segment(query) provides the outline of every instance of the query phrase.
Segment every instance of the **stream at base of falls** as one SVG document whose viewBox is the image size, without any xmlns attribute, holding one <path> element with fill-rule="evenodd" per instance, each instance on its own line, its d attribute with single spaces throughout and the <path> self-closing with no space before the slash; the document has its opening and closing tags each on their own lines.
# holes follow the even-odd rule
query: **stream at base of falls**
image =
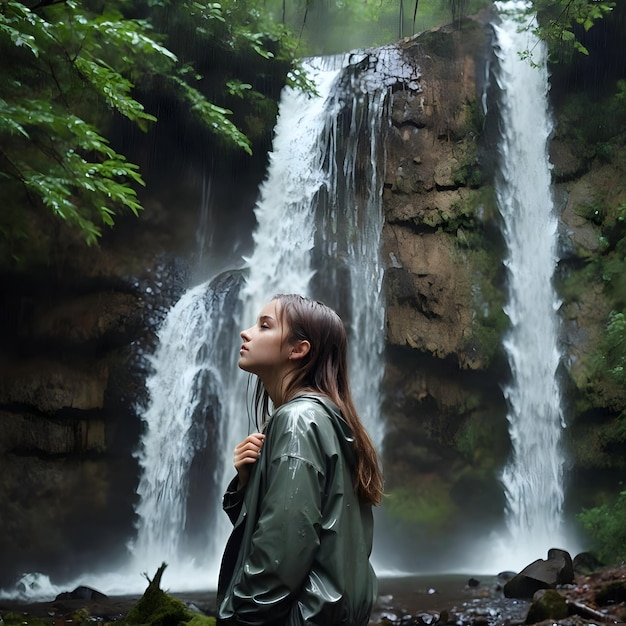
<svg viewBox="0 0 626 626">
<path fill-rule="evenodd" d="M 378 582 L 379 600 L 372 614 L 370 625 L 386 624 L 400 624 L 407 626 L 414 624 L 470 624 L 478 623 L 494 625 L 520 623 L 524 621 L 530 602 L 504 598 L 495 575 L 491 576 L 464 574 L 431 574 L 433 575 L 379 576 Z M 70 614 L 88 604 L 83 600 L 24 604 L 14 600 L 0 600 L 0 615 L 13 611 L 44 618 L 53 617 L 54 610 L 65 607 Z M 140 595 L 110 596 L 106 602 L 100 602 L 88 607 L 91 616 L 98 621 L 117 621 L 125 615 L 139 599 Z M 175 593 L 165 571 L 162 587 L 171 595 L 207 615 L 215 615 L 215 591 Z M 477 586 L 469 586 L 470 578 L 478 582 Z"/>
<path fill-rule="evenodd" d="M 521 626 L 525 623 L 531 603 L 527 600 L 505 598 L 502 590 L 504 581 L 511 572 L 498 574 L 443 573 L 394 575 L 378 572 L 378 601 L 368 626 L 431 626 Z M 609 623 L 626 625 L 626 603 L 607 591 L 626 586 L 626 565 L 614 568 L 601 568 L 588 574 L 576 573 L 574 584 L 558 586 L 558 591 L 565 597 L 570 609 L 568 617 L 560 620 L 548 620 L 549 626 L 589 626 Z M 77 591 L 82 591 L 83 599 L 65 599 L 31 602 L 0 598 L 0 625 L 3 615 L 7 624 L 14 624 L 16 613 L 21 617 L 19 623 L 25 626 L 56 626 L 73 622 L 78 611 L 87 610 L 90 622 L 111 623 L 123 619 L 140 599 L 141 594 L 104 596 L 99 600 L 84 600 L 84 592 L 94 591 L 88 587 L 80 587 Z M 172 572 L 165 571 L 161 586 L 169 595 L 183 601 L 191 611 L 210 616 L 216 613 L 216 591 L 176 592 L 172 580 Z M 606 606 L 597 606 L 601 595 L 608 597 Z"/>
<path fill-rule="evenodd" d="M 372 615 L 371 624 L 387 624 L 391 623 L 406 624 L 471 624 L 475 622 L 494 624 L 524 622 L 530 602 L 523 600 L 504 598 L 497 576 L 476 576 L 461 574 L 437 574 L 431 575 L 379 578 L 379 596 L 378 605 Z"/>
</svg>

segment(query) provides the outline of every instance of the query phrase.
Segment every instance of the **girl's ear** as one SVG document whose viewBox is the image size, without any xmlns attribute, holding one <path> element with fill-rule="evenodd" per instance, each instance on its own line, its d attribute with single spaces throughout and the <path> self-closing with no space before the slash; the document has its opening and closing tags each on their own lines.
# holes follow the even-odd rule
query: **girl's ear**
<svg viewBox="0 0 626 626">
<path fill-rule="evenodd" d="M 301 340 L 293 344 L 291 351 L 289 355 L 289 359 L 292 360 L 300 359 L 304 357 L 309 353 L 311 346 L 309 341 L 305 340 Z"/>
</svg>

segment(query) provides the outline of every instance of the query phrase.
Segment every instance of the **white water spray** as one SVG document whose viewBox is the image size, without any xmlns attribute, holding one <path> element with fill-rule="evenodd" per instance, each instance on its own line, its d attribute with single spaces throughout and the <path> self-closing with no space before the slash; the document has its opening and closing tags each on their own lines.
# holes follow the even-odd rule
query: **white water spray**
<svg viewBox="0 0 626 626">
<path fill-rule="evenodd" d="M 322 133 L 332 112 L 328 110 L 327 99 L 341 69 L 332 65 L 328 68 L 304 64 L 308 74 L 314 81 L 319 95 L 312 97 L 287 87 L 283 90 L 267 178 L 261 187 L 260 198 L 255 209 L 257 227 L 253 235 L 255 246 L 253 253 L 246 261 L 249 268 L 247 283 L 243 291 L 243 299 L 245 303 L 243 324 L 251 325 L 268 298 L 277 293 L 309 293 L 309 282 L 314 273 L 310 258 L 316 230 L 315 217 L 315 200 L 322 189 L 328 186 L 328 173 L 323 169 L 327 146 L 322 145 Z"/>
<path fill-rule="evenodd" d="M 341 172 L 329 165 L 337 158 L 327 150 L 337 145 L 337 104 L 330 96 L 342 68 L 318 64 L 306 66 L 319 94 L 313 98 L 288 88 L 283 91 L 268 172 L 254 213 L 257 219 L 253 253 L 246 261 L 248 275 L 236 306 L 209 309 L 205 304 L 215 288 L 208 283 L 192 290 L 173 308 L 161 332 L 161 345 L 154 359 L 155 374 L 149 382 L 152 404 L 144 416 L 147 426 L 141 456 L 143 473 L 138 492 L 141 498 L 137 511 L 140 521 L 133 553 L 137 563 L 166 559 L 179 588 L 215 586 L 222 551 L 232 526 L 220 508 L 221 494 L 232 476 L 232 449 L 254 426 L 248 421 L 247 376 L 236 367 L 240 330 L 253 323 L 261 307 L 274 293 L 285 292 L 312 295 L 310 283 L 316 271 L 311 257 L 319 232 L 316 220 L 318 198 L 335 192 Z M 180 539 L 185 536 L 189 466 L 206 442 L 193 438 L 197 428 L 191 416 L 207 410 L 193 411 L 200 389 L 198 371 L 207 369 L 213 387 L 207 403 L 219 401 L 219 416 L 210 430 L 215 436 L 210 448 L 216 460 L 211 478 L 216 487 L 203 548 L 196 540 L 190 552 Z M 370 228 L 354 237 L 354 224 L 338 230 L 353 232 L 354 245 L 368 252 L 363 258 L 349 261 L 355 272 L 365 275 L 364 263 L 377 265 L 380 230 Z M 365 285 L 360 275 L 356 281 L 356 289 L 370 289 L 370 297 L 357 299 L 356 315 L 362 317 L 363 304 L 371 300 L 371 279 L 375 281 L 374 299 L 380 305 L 381 271 L 376 270 Z M 321 233 L 321 239 L 337 250 L 337 230 Z M 334 222 L 342 224 L 358 211 L 351 205 Z M 378 333 L 371 333 L 361 342 L 373 337 L 377 347 L 382 341 L 383 324 L 379 323 Z M 374 224 L 381 222 L 379 205 Z M 373 243 L 362 243 L 365 237 L 373 238 Z M 359 359 L 372 367 L 371 359 Z M 373 206 L 381 197 L 377 191 Z M 162 452 L 169 447 L 172 454 Z M 378 379 L 369 382 L 372 388 Z"/>
<path fill-rule="evenodd" d="M 561 449 L 561 434 L 564 426 L 557 372 L 561 357 L 558 347 L 559 328 L 557 311 L 560 304 L 553 289 L 553 276 L 556 266 L 557 218 L 554 211 L 547 146 L 552 129 L 548 103 L 548 81 L 545 45 L 530 32 L 527 19 L 530 2 L 496 2 L 502 22 L 495 26 L 499 64 L 497 78 L 500 91 L 501 129 L 499 174 L 496 183 L 497 200 L 503 221 L 508 254 L 506 261 L 509 284 L 509 299 L 505 310 L 512 326 L 505 342 L 512 378 L 504 391 L 508 406 L 509 429 L 513 450 L 512 457 L 501 476 L 507 502 L 506 519 L 508 535 L 502 548 L 502 565 L 508 569 L 521 567 L 538 558 L 546 558 L 547 549 L 555 547 L 563 548 L 563 453 Z M 530 49 L 537 67 L 519 57 L 519 53 Z"/>
<path fill-rule="evenodd" d="M 380 245 L 384 220 L 382 205 L 385 157 L 381 152 L 383 144 L 379 139 L 384 136 L 384 125 L 388 120 L 386 106 L 388 102 L 384 81 L 377 88 L 356 90 L 350 93 L 352 114 L 350 129 L 345 139 L 345 157 L 343 161 L 343 176 L 334 176 L 331 197 L 335 199 L 334 214 L 343 215 L 343 227 L 348 234 L 345 238 L 345 262 L 350 272 L 350 309 L 352 313 L 349 351 L 350 377 L 352 392 L 360 415 L 378 449 L 382 449 L 386 426 L 380 412 L 381 401 L 380 396 L 384 370 L 381 359 L 384 348 L 385 326 L 385 309 L 382 293 L 384 273 L 380 257 Z M 356 115 L 360 109 L 366 116 Z M 338 206 L 341 197 L 344 207 Z M 368 158 L 357 158 L 362 153 Z M 364 99 L 368 103 L 363 107 Z"/>
<path fill-rule="evenodd" d="M 196 286 L 185 294 L 170 311 L 159 332 L 159 346 L 150 360 L 154 373 L 147 381 L 150 402 L 143 414 L 145 429 L 138 455 L 141 472 L 137 493 L 139 500 L 136 510 L 138 519 L 136 540 L 130 545 L 134 566 L 143 571 L 154 572 L 163 560 L 179 578 L 181 569 L 192 568 L 196 561 L 195 555 L 200 554 L 200 563 L 204 564 L 203 552 L 211 543 L 212 534 L 207 531 L 207 509 L 190 500 L 190 484 L 193 465 L 199 463 L 198 473 L 202 473 L 203 489 L 198 498 L 215 497 L 219 486 L 214 479 L 216 468 L 209 460 L 214 443 L 208 439 L 218 431 L 223 417 L 221 398 L 225 371 L 220 367 L 230 356 L 232 339 L 232 318 L 225 313 L 231 308 L 229 292 L 235 282 L 231 277 Z M 194 524 L 190 514 L 199 515 L 198 510 L 203 511 L 204 519 Z M 205 527 L 205 532 L 190 532 L 190 525 Z M 198 535 L 189 543 L 186 538 L 194 534 Z"/>
</svg>

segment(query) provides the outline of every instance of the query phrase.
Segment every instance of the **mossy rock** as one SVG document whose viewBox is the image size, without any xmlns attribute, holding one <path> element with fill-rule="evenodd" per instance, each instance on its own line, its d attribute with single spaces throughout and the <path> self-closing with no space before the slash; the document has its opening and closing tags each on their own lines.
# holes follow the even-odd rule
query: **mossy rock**
<svg viewBox="0 0 626 626">
<path fill-rule="evenodd" d="M 534 597 L 525 622 L 527 624 L 535 624 L 547 620 L 559 620 L 568 617 L 568 608 L 566 600 L 559 592 L 553 589 L 545 589 L 537 592 Z"/>
<path fill-rule="evenodd" d="M 25 625 L 32 626 L 44 626 L 50 622 L 34 616 L 18 612 L 6 612 L 1 616 L 5 626 L 21 626 Z"/>
<path fill-rule="evenodd" d="M 163 563 L 152 580 L 149 580 L 149 585 L 141 599 L 118 624 L 138 626 L 179 626 L 183 624 L 193 626 L 215 626 L 215 618 L 203 615 L 192 613 L 184 603 L 161 590 L 160 581 L 167 564 Z"/>
<path fill-rule="evenodd" d="M 394 488 L 389 494 L 387 501 L 387 508 L 391 517 L 400 520 L 413 524 L 428 532 L 437 534 L 443 532 L 449 523 L 455 516 L 457 512 L 450 494 L 450 487 L 443 479 L 433 474 L 422 474 L 406 485 Z"/>
</svg>

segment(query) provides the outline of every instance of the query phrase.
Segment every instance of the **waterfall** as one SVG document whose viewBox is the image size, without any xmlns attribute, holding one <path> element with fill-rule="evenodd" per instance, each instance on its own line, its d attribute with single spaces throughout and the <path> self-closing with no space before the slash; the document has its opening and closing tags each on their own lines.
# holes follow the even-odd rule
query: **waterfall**
<svg viewBox="0 0 626 626">
<path fill-rule="evenodd" d="M 523 566 L 538 558 L 545 558 L 550 547 L 563 547 L 563 453 L 561 449 L 561 436 L 564 425 L 557 373 L 561 357 L 558 346 L 559 326 L 557 312 L 560 304 L 553 286 L 553 276 L 556 266 L 557 219 L 554 208 L 551 187 L 551 167 L 546 150 L 553 127 L 548 105 L 548 80 L 545 45 L 529 31 L 530 2 L 496 2 L 501 21 L 495 25 L 497 65 L 496 77 L 500 91 L 501 133 L 496 191 L 508 253 L 505 263 L 508 275 L 509 293 L 505 311 L 510 320 L 510 329 L 504 344 L 511 371 L 511 380 L 504 389 L 508 407 L 509 432 L 512 444 L 512 457 L 502 473 L 502 481 L 506 497 L 506 567 Z M 525 50 L 531 50 L 536 66 L 518 55 Z"/>
<path fill-rule="evenodd" d="M 287 87 L 283 90 L 268 171 L 255 208 L 257 227 L 253 234 L 254 248 L 243 267 L 244 285 L 229 272 L 188 291 L 170 311 L 159 334 L 159 346 L 151 360 L 153 373 L 147 384 L 151 400 L 143 415 L 146 428 L 138 455 L 142 472 L 138 489 L 138 533 L 131 546 L 134 567 L 151 570 L 165 559 L 179 589 L 204 588 L 215 585 L 221 556 L 231 526 L 221 509 L 221 493 L 234 474 L 231 455 L 235 445 L 257 426 L 250 424 L 246 374 L 237 369 L 240 330 L 253 324 L 261 307 L 277 292 L 299 293 L 329 302 L 347 321 L 350 344 L 350 372 L 356 404 L 379 447 L 384 433 L 380 416 L 381 355 L 384 341 L 384 304 L 382 300 L 382 268 L 379 251 L 382 226 L 382 147 L 389 80 L 356 79 L 376 67 L 368 55 L 350 55 L 329 59 L 312 59 L 303 64 L 318 93 L 313 97 Z M 200 506 L 209 497 L 209 507 Z"/>
<path fill-rule="evenodd" d="M 320 256 L 317 285 L 325 300 L 341 312 L 347 325 L 350 339 L 348 356 L 351 386 L 359 414 L 379 450 L 384 440 L 384 423 L 380 414 L 380 389 L 384 372 L 380 356 L 384 349 L 385 308 L 382 295 L 383 269 L 379 251 L 383 225 L 382 197 L 385 157 L 383 137 L 389 120 L 387 108 L 390 79 L 384 75 L 393 68 L 392 75 L 401 76 L 400 62 L 393 47 L 378 50 L 379 56 L 373 57 L 366 53 L 350 55 L 352 67 L 370 67 L 376 71 L 375 82 L 369 72 L 359 73 L 351 69 L 342 74 L 332 108 L 334 112 L 325 131 L 325 142 L 332 147 L 329 151 L 327 197 L 318 204 L 316 221 L 321 224 L 315 246 Z M 329 275 L 335 277 L 329 284 L 325 280 Z M 347 282 L 341 275 L 348 274 Z"/>
<path fill-rule="evenodd" d="M 384 430 L 380 412 L 380 385 L 383 373 L 381 357 L 384 345 L 384 304 L 382 300 L 382 266 L 379 249 L 383 223 L 382 200 L 384 157 L 383 144 L 385 116 L 389 82 L 379 77 L 373 81 L 366 70 L 361 80 L 355 80 L 359 69 L 376 69 L 377 64 L 362 66 L 369 56 L 353 54 L 334 57 L 311 59 L 303 64 L 315 84 L 318 95 L 315 99 L 287 87 L 282 94 L 267 179 L 262 186 L 255 212 L 257 227 L 253 237 L 255 245 L 253 253 L 247 260 L 248 278 L 241 294 L 243 316 L 241 328 L 251 325 L 263 305 L 276 293 L 298 293 L 324 301 L 342 314 L 348 330 L 350 379 L 357 407 L 378 448 L 382 446 Z M 231 415 L 247 415 L 247 399 L 240 383 L 228 392 Z M 233 427 L 224 448 L 229 454 L 246 433 Z M 231 469 L 222 479 L 224 485 L 232 474 Z M 230 469 L 229 455 L 222 465 Z"/>
</svg>

